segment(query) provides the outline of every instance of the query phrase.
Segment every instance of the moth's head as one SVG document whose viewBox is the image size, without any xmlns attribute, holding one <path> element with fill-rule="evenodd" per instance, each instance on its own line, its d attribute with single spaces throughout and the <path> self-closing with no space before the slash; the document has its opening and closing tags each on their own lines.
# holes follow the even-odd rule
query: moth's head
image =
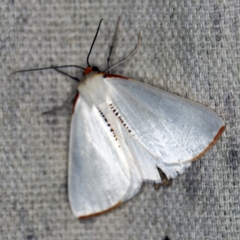
<svg viewBox="0 0 240 240">
<path fill-rule="evenodd" d="M 92 66 L 85 68 L 83 73 L 83 77 L 84 76 L 90 73 L 91 72 L 99 72 L 100 71 L 98 67 L 94 66 L 90 67 Z"/>
</svg>

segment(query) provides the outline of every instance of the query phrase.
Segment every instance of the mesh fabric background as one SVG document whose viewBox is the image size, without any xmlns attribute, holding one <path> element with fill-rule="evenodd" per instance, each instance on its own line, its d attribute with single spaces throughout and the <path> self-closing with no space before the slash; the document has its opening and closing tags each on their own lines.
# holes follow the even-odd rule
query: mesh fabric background
<svg viewBox="0 0 240 240">
<path fill-rule="evenodd" d="M 239 239 L 240 227 L 239 180 L 240 90 L 239 72 L 240 66 L 240 4 L 238 0 L 234 1 L 163 1 L 125 0 L 113 1 L 107 0 L 89 1 L 46 1 L 28 0 L 16 1 L 2 0 L 0 4 L 0 24 L 1 28 L 0 43 L 1 80 L 0 137 L 0 239 L 70 239 L 163 239 L 165 235 L 172 239 Z M 112 58 L 114 63 L 128 55 L 137 42 L 137 33 L 141 31 L 143 42 L 137 54 L 125 64 L 115 68 L 113 73 L 125 75 L 202 104 L 214 110 L 225 120 L 226 130 L 216 145 L 182 175 L 175 179 L 172 186 L 155 191 L 151 184 L 145 184 L 139 194 L 129 201 L 113 211 L 101 216 L 81 221 L 75 219 L 70 211 L 67 194 L 67 178 L 68 144 L 71 113 L 71 106 L 59 112 L 46 115 L 40 113 L 62 104 L 78 85 L 65 77 L 51 70 L 11 75 L 14 70 L 54 65 L 75 64 L 86 66 L 86 57 L 100 18 L 104 20 L 90 59 L 91 63 L 105 70 L 107 57 L 118 15 L 123 15 L 116 44 Z M 69 72 L 76 76 L 81 76 L 81 72 L 73 69 Z"/>
</svg>

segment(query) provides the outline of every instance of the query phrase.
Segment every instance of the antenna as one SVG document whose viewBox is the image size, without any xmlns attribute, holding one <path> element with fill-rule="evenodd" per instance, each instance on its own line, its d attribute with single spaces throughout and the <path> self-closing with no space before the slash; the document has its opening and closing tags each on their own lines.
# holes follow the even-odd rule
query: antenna
<svg viewBox="0 0 240 240">
<path fill-rule="evenodd" d="M 110 47 L 109 55 L 107 59 L 107 64 L 109 70 L 110 67 L 110 60 L 111 54 L 113 49 L 117 34 L 121 18 L 119 15 L 118 19 L 117 24 L 114 35 L 112 42 L 112 45 Z"/>
<path fill-rule="evenodd" d="M 75 65 L 63 65 L 61 66 L 53 66 L 41 68 L 31 69 L 18 70 L 13 72 L 12 74 L 24 72 L 38 71 L 41 70 L 53 69 L 58 68 L 68 68 L 70 67 L 79 68 L 83 70 L 85 69 L 85 68 Z"/>
<path fill-rule="evenodd" d="M 89 59 L 92 49 L 97 37 L 100 27 L 101 23 L 103 19 L 101 19 L 99 23 L 99 25 L 96 32 L 94 39 L 90 48 L 87 58 L 87 63 L 88 67 L 92 67 L 91 66 L 89 63 Z"/>
<path fill-rule="evenodd" d="M 139 32 L 138 37 L 138 42 L 136 46 L 132 52 L 124 59 L 114 64 L 110 67 L 105 70 L 104 72 L 107 72 L 114 67 L 115 67 L 120 64 L 124 63 L 126 61 L 130 58 L 137 52 L 142 40 L 141 34 Z"/>
</svg>

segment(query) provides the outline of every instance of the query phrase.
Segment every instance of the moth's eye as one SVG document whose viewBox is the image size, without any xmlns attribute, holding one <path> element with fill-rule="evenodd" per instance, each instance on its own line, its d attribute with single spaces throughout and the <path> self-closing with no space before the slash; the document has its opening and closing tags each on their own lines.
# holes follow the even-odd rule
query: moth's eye
<svg viewBox="0 0 240 240">
<path fill-rule="evenodd" d="M 95 71 L 99 72 L 99 68 L 95 66 L 94 67 L 93 65 L 92 70 Z"/>
</svg>

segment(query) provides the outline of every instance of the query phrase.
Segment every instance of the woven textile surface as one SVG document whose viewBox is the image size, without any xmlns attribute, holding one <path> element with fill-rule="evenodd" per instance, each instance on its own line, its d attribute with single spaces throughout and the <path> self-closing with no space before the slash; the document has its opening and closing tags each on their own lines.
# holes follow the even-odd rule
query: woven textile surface
<svg viewBox="0 0 240 240">
<path fill-rule="evenodd" d="M 120 0 L 74 1 L 2 0 L 0 4 L 0 79 L 1 84 L 0 111 L 0 239 L 24 239 L 28 240 L 55 239 L 83 240 L 92 239 L 163 239 L 167 236 L 171 239 L 240 239 L 239 158 L 240 152 L 240 1 L 216 1 L 212 0 L 194 1 Z M 106 61 L 117 21 L 118 16 L 122 17 L 112 58 L 112 63 L 119 61 L 128 55 L 136 45 L 138 32 L 141 32 L 143 40 L 139 51 L 127 62 L 114 68 L 111 73 L 124 75 L 152 85 L 156 87 L 202 104 L 217 112 L 224 120 L 226 128 L 223 134 L 214 146 L 182 175 L 175 179 L 171 187 L 163 187 L 156 191 L 151 183 L 144 183 L 139 194 L 113 211 L 100 216 L 80 221 L 74 218 L 69 206 L 67 192 L 68 158 L 68 144 L 71 115 L 71 105 L 59 111 L 45 115 L 41 113 L 63 104 L 70 97 L 77 86 L 75 82 L 53 70 L 13 74 L 15 70 L 56 65 L 76 64 L 85 67 L 87 54 L 100 19 L 104 19 L 95 45 L 90 58 L 90 63 L 104 69 L 108 66 Z M 69 69 L 70 74 L 81 77 L 81 70 Z"/>
</svg>

